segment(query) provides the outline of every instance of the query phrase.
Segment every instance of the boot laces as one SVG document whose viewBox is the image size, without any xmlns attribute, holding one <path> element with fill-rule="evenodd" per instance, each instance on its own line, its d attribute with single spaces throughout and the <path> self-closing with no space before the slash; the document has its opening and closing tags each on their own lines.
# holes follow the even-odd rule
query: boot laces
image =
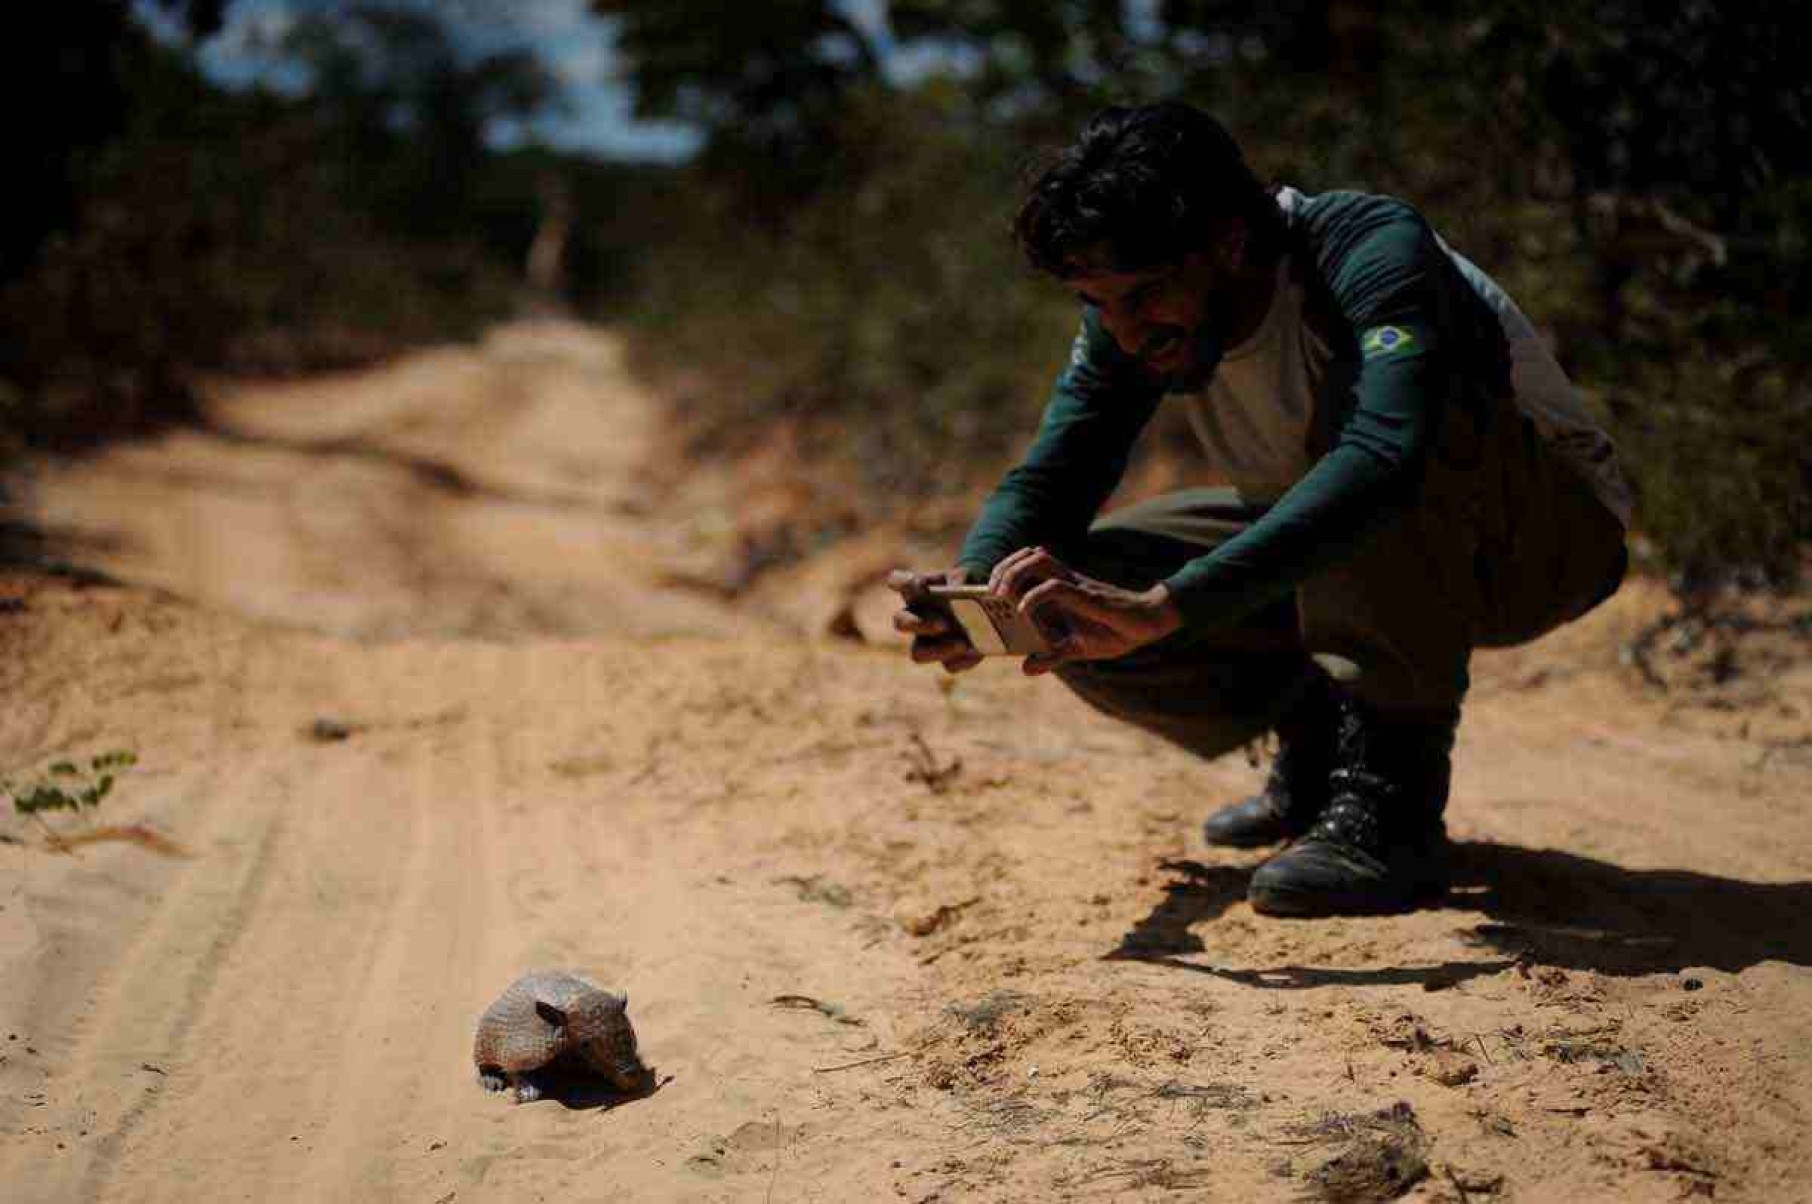
<svg viewBox="0 0 1812 1204">
<path fill-rule="evenodd" d="M 1343 767 L 1332 774 L 1333 798 L 1303 837 L 1304 841 L 1317 841 L 1346 845 L 1373 852 L 1383 847 L 1383 831 L 1379 813 L 1379 800 L 1390 791 L 1389 784 L 1377 775 Z"/>
</svg>

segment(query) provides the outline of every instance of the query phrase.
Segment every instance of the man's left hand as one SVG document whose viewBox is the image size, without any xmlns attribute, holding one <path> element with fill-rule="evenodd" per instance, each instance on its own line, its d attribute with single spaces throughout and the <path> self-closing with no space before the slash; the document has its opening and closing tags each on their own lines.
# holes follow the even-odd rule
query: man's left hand
<svg viewBox="0 0 1812 1204">
<path fill-rule="evenodd" d="M 1147 590 L 1131 590 L 1089 578 L 1071 569 L 1042 547 L 1021 549 L 998 563 L 988 581 L 992 591 L 1015 601 L 1021 614 L 1030 616 L 1053 644 L 1050 652 L 1029 656 L 1022 667 L 1027 674 L 1039 675 L 1071 661 L 1114 659 L 1170 634 L 1182 627 L 1182 617 L 1166 586 L 1161 583 Z"/>
</svg>

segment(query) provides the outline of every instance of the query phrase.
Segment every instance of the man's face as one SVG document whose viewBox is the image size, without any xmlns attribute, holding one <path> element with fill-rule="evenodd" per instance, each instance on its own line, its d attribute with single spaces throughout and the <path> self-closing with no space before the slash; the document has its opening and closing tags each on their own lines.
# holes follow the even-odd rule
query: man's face
<svg viewBox="0 0 1812 1204">
<path fill-rule="evenodd" d="M 1173 389 L 1198 387 L 1218 364 L 1218 343 L 1229 334 L 1237 307 L 1227 272 L 1213 252 L 1188 252 L 1179 262 L 1134 270 L 1117 269 L 1111 266 L 1111 248 L 1102 247 L 1078 257 L 1078 268 L 1066 280 L 1081 301 L 1097 310 L 1103 326 L 1123 352 L 1135 358 Z"/>
</svg>

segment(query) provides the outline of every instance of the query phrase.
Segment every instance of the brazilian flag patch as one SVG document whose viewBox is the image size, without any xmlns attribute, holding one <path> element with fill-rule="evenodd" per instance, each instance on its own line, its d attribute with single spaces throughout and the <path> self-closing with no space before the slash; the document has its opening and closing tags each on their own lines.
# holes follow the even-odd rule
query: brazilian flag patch
<svg viewBox="0 0 1812 1204">
<path fill-rule="evenodd" d="M 1409 331 L 1396 326 L 1386 325 L 1372 328 L 1364 332 L 1361 339 L 1362 352 L 1367 358 L 1402 352 L 1414 346 L 1416 342 L 1414 335 Z"/>
</svg>

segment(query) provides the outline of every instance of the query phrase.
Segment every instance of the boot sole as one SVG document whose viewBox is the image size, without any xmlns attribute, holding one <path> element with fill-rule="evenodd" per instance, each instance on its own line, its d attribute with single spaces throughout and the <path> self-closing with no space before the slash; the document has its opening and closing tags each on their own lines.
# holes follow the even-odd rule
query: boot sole
<svg viewBox="0 0 1812 1204">
<path fill-rule="evenodd" d="M 1283 832 L 1253 836 L 1230 837 L 1213 835 L 1204 830 L 1203 837 L 1205 843 L 1210 846 L 1228 848 L 1247 849 L 1267 847 L 1292 840 L 1297 833 Z"/>
<path fill-rule="evenodd" d="M 1248 892 L 1249 902 L 1256 912 L 1274 917 L 1309 918 L 1349 915 L 1390 915 L 1407 913 L 1436 904 L 1447 894 L 1447 886 L 1430 884 L 1408 897 L 1382 899 L 1372 895 L 1332 896 L 1321 892 L 1271 889 L 1253 889 Z"/>
</svg>

